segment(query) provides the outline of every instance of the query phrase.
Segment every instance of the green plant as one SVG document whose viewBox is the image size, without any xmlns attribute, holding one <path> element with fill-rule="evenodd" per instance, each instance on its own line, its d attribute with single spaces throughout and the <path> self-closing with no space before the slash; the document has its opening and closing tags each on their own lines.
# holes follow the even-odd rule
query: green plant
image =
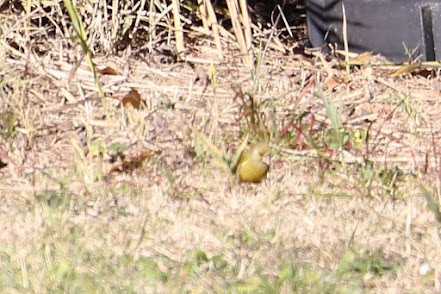
<svg viewBox="0 0 441 294">
<path fill-rule="evenodd" d="M 71 21 L 72 26 L 76 37 L 79 41 L 82 49 L 83 56 L 88 63 L 92 71 L 93 75 L 98 91 L 99 97 L 104 99 L 104 92 L 102 88 L 95 64 L 92 57 L 92 53 L 87 42 L 87 38 L 88 39 L 84 24 L 78 11 L 71 0 L 63 0 L 65 6 L 69 14 Z M 79 60 L 74 68 L 74 72 L 80 64 L 82 60 Z M 75 73 L 71 72 L 71 75 Z"/>
<path fill-rule="evenodd" d="M 8 112 L 6 113 L 0 114 L 1 136 L 8 140 L 10 138 L 15 134 L 16 130 L 16 123 L 17 123 L 15 115 L 13 112 Z"/>
<path fill-rule="evenodd" d="M 324 141 L 329 149 L 333 150 L 337 150 L 341 151 L 343 147 L 349 140 L 349 135 L 346 131 L 342 121 L 343 106 L 343 102 L 344 101 L 340 100 L 340 105 L 337 107 L 334 102 L 326 98 L 324 93 L 322 90 L 318 90 L 315 95 L 323 101 L 327 116 L 331 124 L 331 130 L 325 133 Z"/>
<path fill-rule="evenodd" d="M 240 115 L 239 122 L 244 122 L 241 126 L 241 134 L 249 134 L 253 137 L 257 138 L 261 141 L 269 141 L 271 133 L 267 126 L 268 122 L 268 119 L 265 115 L 263 109 L 265 106 L 265 102 L 257 103 L 255 98 L 252 94 L 247 92 L 243 92 L 240 88 L 236 95 L 235 99 L 240 98 L 239 111 Z"/>
<path fill-rule="evenodd" d="M 206 152 L 214 159 L 216 165 L 230 175 L 235 176 L 241 157 L 248 143 L 249 137 L 250 136 L 246 136 L 245 139 L 240 146 L 233 155 L 229 154 L 215 146 L 212 142 L 196 129 L 192 128 L 192 131 L 195 137 L 197 144 L 196 148 L 197 152 L 201 153 Z"/>
<path fill-rule="evenodd" d="M 384 168 L 379 171 L 378 174 L 380 180 L 387 193 L 392 196 L 395 197 L 399 182 L 403 182 L 404 178 L 404 173 L 396 166 L 392 167 L 394 168 Z"/>
<path fill-rule="evenodd" d="M 351 250 L 347 250 L 343 255 L 341 259 L 338 267 L 336 272 L 337 276 L 340 280 L 347 280 L 360 281 L 367 275 L 375 277 L 380 277 L 386 273 L 386 272 L 393 271 L 397 268 L 397 263 L 386 260 L 379 252 L 373 254 L 365 255 L 358 254 Z"/>
<path fill-rule="evenodd" d="M 441 224 L 441 217 L 440 204 L 438 199 L 432 196 L 432 194 L 421 182 L 420 187 L 420 189 L 422 194 L 426 201 L 427 205 L 427 209 L 433 213 L 437 221 Z"/>
</svg>

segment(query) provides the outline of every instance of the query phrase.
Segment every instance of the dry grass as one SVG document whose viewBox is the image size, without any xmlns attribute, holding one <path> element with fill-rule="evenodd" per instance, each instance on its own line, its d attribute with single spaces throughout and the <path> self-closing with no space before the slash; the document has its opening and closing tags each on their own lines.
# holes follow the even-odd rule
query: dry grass
<svg viewBox="0 0 441 294">
<path fill-rule="evenodd" d="M 65 39 L 71 32 L 68 19 L 54 3 L 46 11 L 52 33 L 32 20 L 45 7 L 33 6 L 21 20 L 12 12 L 1 14 L 0 79 L 0 210 L 0 291 L 6 293 L 37 292 L 187 292 L 355 292 L 440 292 L 441 256 L 439 230 L 440 136 L 439 110 L 440 82 L 437 70 L 428 79 L 422 76 L 425 71 L 389 76 L 390 69 L 374 57 L 359 67 L 352 67 L 349 77 L 334 58 L 329 62 L 319 56 L 284 55 L 276 50 L 256 49 L 255 55 L 260 63 L 252 69 L 240 65 L 243 58 L 225 35 L 221 35 L 224 60 L 219 60 L 218 42 L 185 35 L 192 43 L 190 52 L 177 62 L 162 39 L 173 25 L 168 9 L 144 15 L 135 30 L 149 32 L 145 47 L 156 53 L 140 59 L 140 42 L 133 44 L 136 54 L 128 49 L 109 54 L 115 41 L 112 37 L 125 18 L 98 26 L 95 18 L 85 18 L 95 62 L 99 70 L 107 64 L 116 74 L 99 74 L 105 98 L 99 98 L 93 75 L 74 40 Z M 269 136 L 273 149 L 271 168 L 268 179 L 260 185 L 237 185 L 215 163 L 195 138 L 190 128 L 197 129 L 227 154 L 233 154 L 247 134 L 254 140 Z M 142 100 L 139 109 L 122 105 L 131 89 L 137 90 Z M 145 26 L 144 18 L 164 24 L 164 30 Z M 119 13 L 121 17 L 143 9 L 134 6 Z M 101 11 L 87 5 L 81 13 Z M 254 34 L 264 32 L 253 27 Z"/>
</svg>

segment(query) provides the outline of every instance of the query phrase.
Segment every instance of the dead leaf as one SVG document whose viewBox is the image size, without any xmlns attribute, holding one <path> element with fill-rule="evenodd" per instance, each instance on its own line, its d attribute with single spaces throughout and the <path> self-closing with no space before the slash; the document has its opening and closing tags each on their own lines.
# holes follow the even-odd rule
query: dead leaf
<svg viewBox="0 0 441 294">
<path fill-rule="evenodd" d="M 100 74 L 107 75 L 118 75 L 118 73 L 115 69 L 108 67 L 106 67 L 98 71 Z"/>
<path fill-rule="evenodd" d="M 396 77 L 396 76 L 400 76 L 403 74 L 409 73 L 407 74 L 413 73 L 413 72 L 421 67 L 421 63 L 410 63 L 412 64 L 407 64 L 390 73 L 389 72 L 389 76 Z"/>
<path fill-rule="evenodd" d="M 324 82 L 324 89 L 327 91 L 333 91 L 337 90 L 337 88 L 343 84 L 345 84 L 349 83 L 351 77 L 345 74 L 340 76 L 334 75 L 332 76 L 327 78 Z"/>
<path fill-rule="evenodd" d="M 350 64 L 353 65 L 362 65 L 369 64 L 372 58 L 373 54 L 372 50 L 368 52 L 364 52 L 359 54 L 357 57 L 350 59 Z"/>
<path fill-rule="evenodd" d="M 332 76 L 328 78 L 324 81 L 324 89 L 326 90 L 333 91 L 341 84 L 340 80 L 339 82 L 335 76 Z"/>
<path fill-rule="evenodd" d="M 349 60 L 348 64 L 352 66 L 356 65 L 360 66 L 370 64 L 373 56 L 373 52 L 372 51 L 368 51 L 355 55 L 352 53 L 348 54 Z M 341 60 L 340 64 L 340 68 L 345 68 L 346 66 L 346 62 Z M 337 51 L 337 53 L 342 54 L 340 55 L 346 56 L 346 52 Z"/>
<path fill-rule="evenodd" d="M 118 66 L 113 62 L 107 62 L 106 66 L 102 69 L 100 69 L 97 71 L 101 74 L 106 75 L 118 75 L 120 74 L 120 70 L 118 70 Z"/>
<path fill-rule="evenodd" d="M 157 150 L 146 150 L 136 155 L 131 156 L 128 158 L 112 164 L 108 167 L 108 174 L 115 172 L 131 172 L 142 167 L 143 163 L 147 161 L 152 157 L 157 154 L 161 154 L 161 151 Z"/>
<path fill-rule="evenodd" d="M 413 75 L 420 76 L 425 78 L 434 77 L 437 75 L 437 70 L 433 69 L 435 68 L 427 69 L 423 68 L 423 69 L 416 71 L 412 73 Z"/>
<path fill-rule="evenodd" d="M 122 102 L 123 104 L 126 108 L 131 107 L 138 109 L 140 108 L 141 98 L 140 94 L 135 90 L 133 89 L 131 89 L 129 93 L 125 96 L 123 97 Z"/>
</svg>

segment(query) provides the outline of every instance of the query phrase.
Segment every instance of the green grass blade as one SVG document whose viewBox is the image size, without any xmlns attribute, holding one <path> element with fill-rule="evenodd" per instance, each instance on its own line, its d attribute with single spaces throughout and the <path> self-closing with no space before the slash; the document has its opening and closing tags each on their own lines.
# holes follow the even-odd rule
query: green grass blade
<svg viewBox="0 0 441 294">
<path fill-rule="evenodd" d="M 104 92 L 102 88 L 100 80 L 98 76 L 96 67 L 92 59 L 92 54 L 89 47 L 87 43 L 87 34 L 83 23 L 77 9 L 73 4 L 71 0 L 63 0 L 65 6 L 68 11 L 69 16 L 72 22 L 72 25 L 77 37 L 79 40 L 83 51 L 84 57 L 88 63 L 92 71 L 94 78 L 95 83 L 98 89 L 99 97 L 102 98 L 104 97 Z"/>
</svg>

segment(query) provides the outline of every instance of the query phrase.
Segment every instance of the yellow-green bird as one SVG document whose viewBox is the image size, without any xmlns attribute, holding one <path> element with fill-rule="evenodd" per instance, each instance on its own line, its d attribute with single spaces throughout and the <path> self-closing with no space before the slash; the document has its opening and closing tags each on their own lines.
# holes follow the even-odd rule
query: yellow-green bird
<svg viewBox="0 0 441 294">
<path fill-rule="evenodd" d="M 269 165 L 263 161 L 264 157 L 270 153 L 270 146 L 266 143 L 262 142 L 255 145 L 248 151 L 244 151 L 239 162 L 237 170 L 238 177 L 240 181 L 244 182 L 248 182 L 257 183 L 264 179 L 269 169 Z"/>
</svg>

